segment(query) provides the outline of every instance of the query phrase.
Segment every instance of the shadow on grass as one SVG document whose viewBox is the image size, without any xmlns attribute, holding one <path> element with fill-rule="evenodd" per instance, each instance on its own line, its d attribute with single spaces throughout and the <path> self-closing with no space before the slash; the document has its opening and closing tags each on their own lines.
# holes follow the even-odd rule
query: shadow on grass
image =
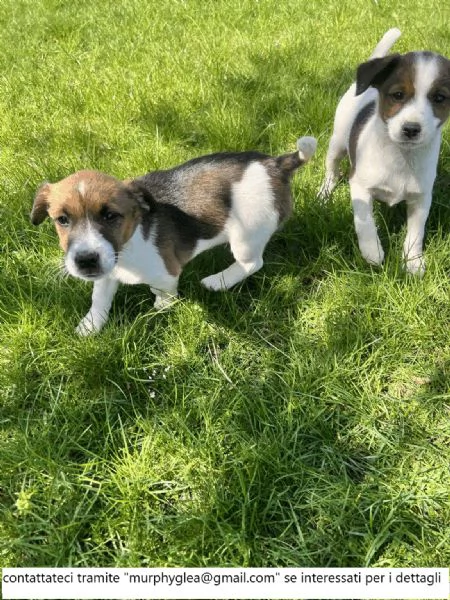
<svg viewBox="0 0 450 600">
<path fill-rule="evenodd" d="M 367 416 L 357 410 L 360 390 L 347 379 L 349 369 L 334 377 L 335 363 L 348 362 L 353 352 L 371 342 L 375 334 L 369 327 L 365 334 L 354 325 L 356 313 L 344 314 L 341 322 L 329 321 L 331 345 L 323 347 L 306 331 L 303 341 L 294 336 L 295 321 L 283 318 L 283 310 L 300 308 L 298 290 L 308 299 L 301 280 L 285 293 L 275 308 L 277 319 L 271 318 L 275 304 L 270 285 L 271 274 L 258 275 L 227 295 L 212 294 L 191 283 L 194 271 L 188 271 L 186 284 L 199 292 L 188 299 L 203 305 L 202 319 L 214 328 L 200 337 L 186 360 L 178 360 L 171 380 L 151 381 L 152 364 L 161 372 L 161 360 L 170 350 L 163 332 L 170 327 L 170 312 L 143 319 L 123 339 L 107 336 L 75 341 L 69 350 L 59 337 L 59 349 L 66 354 L 59 365 L 48 338 L 39 342 L 25 331 L 22 349 L 17 348 L 18 403 L 11 400 L 1 419 L 9 424 L 8 473 L 19 456 L 27 456 L 27 471 L 16 476 L 35 498 L 34 515 L 21 508 L 10 514 L 4 523 L 16 536 L 24 564 L 35 564 L 48 555 L 48 564 L 78 564 L 100 543 L 104 564 L 155 564 L 163 548 L 174 544 L 177 564 L 244 564 L 260 566 L 351 566 L 374 563 L 388 545 L 420 538 L 420 525 L 414 520 L 411 501 L 394 499 L 382 480 L 404 459 L 389 445 L 378 452 L 350 436 Z M 168 466 L 165 474 L 148 463 L 149 474 L 141 473 L 127 484 L 117 472 L 128 454 L 138 461 L 145 438 L 158 435 L 160 427 L 205 463 L 203 437 L 213 435 L 216 441 L 207 450 L 214 474 L 213 483 L 194 474 L 184 481 L 179 467 Z M 117 298 L 120 313 L 126 306 L 125 329 L 140 311 L 143 291 L 130 288 Z M 125 556 L 118 549 L 107 526 L 106 514 L 115 518 L 121 546 L 129 544 L 122 520 L 130 520 L 133 529 L 148 532 L 136 535 Z M 321 253 L 309 239 L 301 241 L 299 250 L 316 266 Z M 279 261 L 274 278 L 298 276 L 298 264 Z M 208 269 L 229 263 L 225 252 L 218 251 L 213 258 L 203 257 Z M 268 249 L 268 270 L 275 255 L 286 253 L 283 238 Z M 313 270 L 307 274 L 309 292 L 326 273 Z M 51 525 L 48 530 L 38 524 L 49 509 Z M 310 362 L 294 362 L 309 347 Z M 197 502 L 189 502 L 199 493 L 197 488 L 210 491 Z M 220 364 L 234 374 L 228 380 L 218 368 Z M 288 233 L 295 235 L 299 224 L 295 218 Z M 208 398 L 214 380 L 216 398 Z M 172 489 L 181 479 L 181 493 Z M 26 552 L 19 544 L 26 539 Z M 63 309 L 69 316 L 70 304 Z M 199 553 L 192 554 L 193 543 Z"/>
</svg>

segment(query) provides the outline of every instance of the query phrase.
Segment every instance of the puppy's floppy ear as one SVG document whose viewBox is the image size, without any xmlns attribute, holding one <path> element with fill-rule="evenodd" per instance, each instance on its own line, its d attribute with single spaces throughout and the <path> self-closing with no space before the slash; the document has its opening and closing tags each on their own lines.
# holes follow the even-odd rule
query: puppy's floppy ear
<svg viewBox="0 0 450 600">
<path fill-rule="evenodd" d="M 356 97 L 367 90 L 370 86 L 377 87 L 381 85 L 397 67 L 401 59 L 401 54 L 394 54 L 381 58 L 375 58 L 359 65 L 357 69 L 356 86 Z"/>
<path fill-rule="evenodd" d="M 36 194 L 33 205 L 30 217 L 31 221 L 33 225 L 38 225 L 42 223 L 48 215 L 48 200 L 50 193 L 51 187 L 50 183 L 46 182 L 39 188 Z"/>
<path fill-rule="evenodd" d="M 140 208 L 142 210 L 147 213 L 153 212 L 155 208 L 155 201 L 149 189 L 143 183 L 138 180 L 127 179 L 123 181 L 128 189 L 129 193 L 133 196 Z"/>
</svg>

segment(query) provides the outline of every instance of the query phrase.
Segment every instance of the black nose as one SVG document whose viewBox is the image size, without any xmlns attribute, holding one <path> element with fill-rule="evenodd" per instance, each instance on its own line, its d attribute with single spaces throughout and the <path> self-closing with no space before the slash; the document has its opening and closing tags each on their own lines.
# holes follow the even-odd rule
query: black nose
<svg viewBox="0 0 450 600">
<path fill-rule="evenodd" d="M 421 131 L 421 127 L 419 123 L 413 122 L 405 122 L 402 128 L 402 132 L 405 137 L 409 139 L 413 139 L 417 137 L 420 133 Z"/>
<path fill-rule="evenodd" d="M 100 262 L 100 258 L 98 252 L 79 252 L 75 257 L 75 262 L 78 268 L 82 271 L 94 271 L 98 269 Z"/>
</svg>

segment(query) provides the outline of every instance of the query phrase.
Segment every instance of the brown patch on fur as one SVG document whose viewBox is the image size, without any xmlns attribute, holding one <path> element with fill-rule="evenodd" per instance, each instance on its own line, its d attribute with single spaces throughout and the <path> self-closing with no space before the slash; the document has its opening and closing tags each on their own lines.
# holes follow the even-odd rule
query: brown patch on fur
<svg viewBox="0 0 450 600">
<path fill-rule="evenodd" d="M 210 239 L 216 236 L 222 229 L 215 225 L 188 214 L 173 205 L 161 203 L 156 208 L 154 213 L 149 217 L 150 223 L 156 223 L 154 242 L 160 255 L 163 259 L 169 273 L 175 276 L 180 274 L 183 266 L 189 261 L 199 239 Z"/>
<path fill-rule="evenodd" d="M 292 215 L 293 202 L 290 186 L 290 179 L 296 167 L 292 169 L 284 169 L 285 163 L 273 158 L 269 158 L 262 162 L 270 178 L 271 187 L 273 194 L 274 206 L 278 214 L 278 224 L 281 225 Z M 293 155 L 286 155 L 278 158 L 283 159 L 288 156 L 293 158 Z M 297 160 L 300 160 L 297 152 Z M 292 163 L 296 163 L 295 158 Z"/>
<path fill-rule="evenodd" d="M 35 197 L 30 217 L 31 221 L 33 225 L 39 225 L 47 218 L 48 214 L 48 197 L 51 191 L 51 184 L 45 182 L 38 190 Z"/>
<path fill-rule="evenodd" d="M 396 115 L 403 107 L 407 103 L 414 97 L 415 93 L 414 78 L 415 78 L 414 59 L 414 55 L 410 53 L 400 57 L 395 70 L 391 72 L 387 79 L 377 86 L 380 94 L 379 107 L 379 112 L 381 117 L 385 122 Z M 400 96 L 397 99 L 396 95 Z"/>
<path fill-rule="evenodd" d="M 439 93 L 445 94 L 446 98 L 443 102 L 436 103 L 432 102 L 432 107 L 434 115 L 440 120 L 442 126 L 448 118 L 450 114 L 450 85 L 447 89 L 443 87 L 439 88 Z M 437 89 L 434 94 L 438 92 Z"/>
<path fill-rule="evenodd" d="M 192 250 L 190 251 L 177 248 L 177 246 L 173 239 L 169 237 L 162 237 L 162 235 L 157 244 L 159 254 L 163 260 L 167 270 L 172 276 L 177 277 L 181 274 L 183 266 L 188 263 L 192 255 Z"/>
<path fill-rule="evenodd" d="M 296 152 L 284 154 L 273 158 L 280 170 L 285 176 L 289 177 L 293 175 L 295 171 L 307 161 L 300 157 L 299 151 Z"/>
<path fill-rule="evenodd" d="M 234 162 L 228 164 L 224 162 L 218 167 L 213 164 L 195 165 L 195 159 L 192 168 L 178 168 L 180 180 L 172 175 L 176 170 L 153 172 L 135 180 L 130 184 L 142 190 L 144 201 L 150 194 L 150 210 L 142 218 L 143 235 L 147 240 L 153 225 L 156 225 L 154 239 L 155 244 L 168 272 L 175 277 L 179 275 L 183 267 L 191 258 L 198 241 L 202 239 L 210 239 L 222 232 L 229 215 L 232 198 L 232 184 L 239 181 L 248 165 L 244 163 Z"/>
<path fill-rule="evenodd" d="M 186 204 L 182 206 L 184 211 L 191 216 L 219 230 L 223 229 L 229 214 L 231 203 L 231 184 L 237 182 L 242 178 L 245 166 L 225 163 L 221 168 L 217 169 L 200 170 L 191 177 L 189 179 L 186 186 Z"/>
<path fill-rule="evenodd" d="M 375 75 L 370 84 L 379 90 L 380 97 L 379 104 L 379 112 L 381 117 L 385 122 L 396 115 L 415 95 L 415 62 L 421 54 L 431 60 L 438 61 L 440 74 L 428 95 L 434 114 L 442 124 L 446 121 L 450 113 L 450 61 L 443 56 L 427 52 L 421 53 L 410 52 L 404 55 L 395 55 L 378 60 L 387 62 L 389 69 L 385 68 Z M 440 96 L 444 98 L 439 101 L 435 100 Z M 396 98 L 396 94 L 401 94 L 401 97 Z"/>
<path fill-rule="evenodd" d="M 60 226 L 56 221 L 55 225 L 59 240 L 59 243 L 62 250 L 66 253 L 68 249 L 69 243 L 69 236 L 70 232 L 68 228 Z"/>
<path fill-rule="evenodd" d="M 133 190 L 127 185 L 111 176 L 99 172 L 86 170 L 77 172 L 54 184 L 45 184 L 39 189 L 35 199 L 31 217 L 33 223 L 38 224 L 43 221 L 47 214 L 54 220 L 61 247 L 66 252 L 72 238 L 78 235 L 88 220 L 112 245 L 117 253 L 130 238 L 140 220 L 139 200 Z M 59 218 L 65 218 L 68 223 L 58 223 Z"/>
<path fill-rule="evenodd" d="M 64 179 L 57 183 L 53 184 L 51 196 L 49 198 L 49 205 L 48 210 L 50 217 L 54 218 L 61 214 L 65 214 L 75 221 L 100 214 L 102 207 L 106 204 L 110 204 L 110 199 L 115 197 L 121 191 L 122 183 L 110 176 L 92 171 L 80 171 Z"/>
<path fill-rule="evenodd" d="M 434 114 L 437 117 L 442 125 L 447 120 L 450 114 L 450 60 L 442 56 L 438 56 L 439 66 L 439 76 L 437 79 L 428 96 L 430 100 Z M 436 102 L 436 100 L 439 96 L 443 97 L 443 101 Z"/>
<path fill-rule="evenodd" d="M 278 224 L 281 225 L 292 215 L 293 201 L 289 185 L 281 181 L 277 178 L 271 178 L 272 189 L 274 194 L 274 204 L 275 208 L 278 213 Z"/>
</svg>

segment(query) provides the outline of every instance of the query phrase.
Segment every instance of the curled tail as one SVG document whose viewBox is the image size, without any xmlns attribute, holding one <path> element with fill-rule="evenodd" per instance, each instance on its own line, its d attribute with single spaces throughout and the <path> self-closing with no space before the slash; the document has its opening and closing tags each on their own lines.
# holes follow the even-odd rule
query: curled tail
<svg viewBox="0 0 450 600">
<path fill-rule="evenodd" d="M 310 158 L 314 155 L 317 145 L 317 140 L 313 137 L 309 136 L 305 136 L 297 139 L 297 148 L 298 152 L 287 154 L 280 156 L 275 159 L 280 169 L 289 175 L 302 165 L 308 162 Z"/>
<path fill-rule="evenodd" d="M 401 31 L 397 28 L 391 28 L 386 32 L 382 38 L 378 43 L 369 58 L 369 60 L 386 56 L 389 51 L 394 44 L 401 35 Z"/>
</svg>

